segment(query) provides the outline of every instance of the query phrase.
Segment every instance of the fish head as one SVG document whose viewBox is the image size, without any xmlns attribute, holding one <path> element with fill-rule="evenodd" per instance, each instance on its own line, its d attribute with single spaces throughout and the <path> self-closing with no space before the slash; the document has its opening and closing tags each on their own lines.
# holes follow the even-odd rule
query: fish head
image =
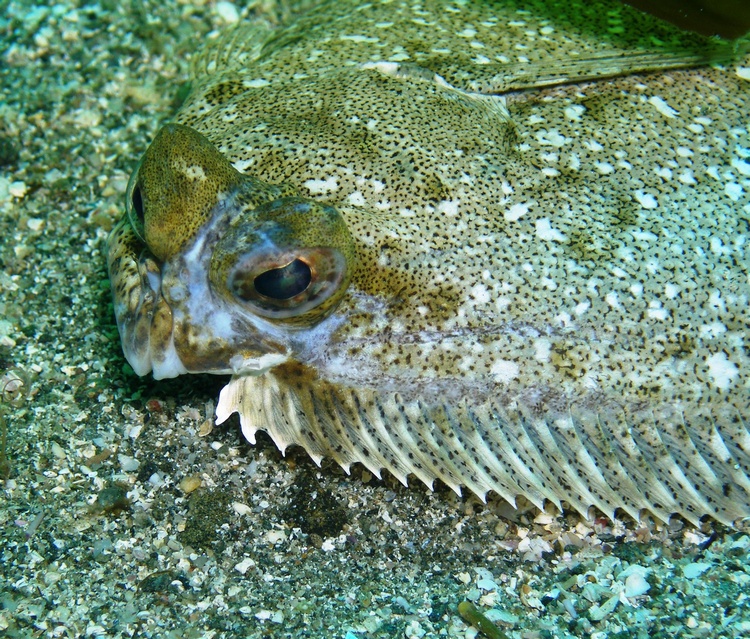
<svg viewBox="0 0 750 639">
<path fill-rule="evenodd" d="M 140 376 L 152 371 L 157 379 L 188 373 L 259 374 L 289 358 L 297 332 L 314 327 L 331 315 L 347 291 L 356 260 L 351 234 L 337 208 L 299 196 L 291 186 L 268 184 L 238 171 L 204 136 L 187 126 L 169 123 L 160 131 L 134 171 L 127 189 L 127 215 L 113 231 L 109 243 L 109 268 L 113 289 L 116 316 L 126 358 Z"/>
</svg>

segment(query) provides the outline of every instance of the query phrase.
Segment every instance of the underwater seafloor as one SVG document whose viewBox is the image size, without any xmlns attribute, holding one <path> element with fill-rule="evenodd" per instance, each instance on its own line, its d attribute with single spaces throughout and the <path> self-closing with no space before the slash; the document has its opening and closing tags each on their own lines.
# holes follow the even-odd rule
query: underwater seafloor
<svg viewBox="0 0 750 639">
<path fill-rule="evenodd" d="M 254 447 L 243 441 L 236 418 L 217 428 L 211 418 L 222 379 L 196 376 L 165 382 L 137 378 L 124 362 L 114 321 L 104 258 L 107 233 L 121 214 L 128 174 L 148 143 L 182 98 L 190 54 L 203 38 L 239 16 L 234 4 L 194 1 L 120 3 L 103 0 L 98 3 L 62 2 L 49 6 L 27 2 L 0 2 L 0 368 L 2 396 L 0 415 L 0 637 L 328 637 L 342 639 L 389 637 L 475 637 L 481 632 L 458 614 L 458 604 L 468 599 L 495 624 L 497 633 L 486 627 L 483 636 L 531 639 L 559 637 L 750 637 L 750 536 L 707 521 L 700 531 L 676 519 L 667 526 L 652 522 L 584 520 L 579 515 L 514 511 L 499 501 L 459 498 L 443 486 L 433 493 L 417 483 L 406 489 L 390 476 L 380 481 L 359 467 L 349 476 L 329 462 L 320 469 L 300 450 L 282 456 L 267 437 Z M 272 2 L 256 2 L 240 16 L 261 12 L 272 18 L 285 10 Z"/>
</svg>

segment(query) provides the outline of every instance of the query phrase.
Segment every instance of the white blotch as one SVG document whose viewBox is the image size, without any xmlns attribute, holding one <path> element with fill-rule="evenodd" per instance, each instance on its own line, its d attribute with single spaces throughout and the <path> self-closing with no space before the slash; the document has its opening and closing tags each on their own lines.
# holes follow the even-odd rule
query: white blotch
<svg viewBox="0 0 750 639">
<path fill-rule="evenodd" d="M 206 177 L 204 169 L 201 165 L 191 165 L 184 167 L 184 173 L 187 178 L 191 180 L 198 180 L 203 181 Z"/>
<path fill-rule="evenodd" d="M 684 184 L 690 186 L 697 184 L 692 172 L 690 169 L 685 169 L 678 177 L 679 181 Z"/>
<path fill-rule="evenodd" d="M 643 293 L 643 285 L 639 283 L 637 283 L 630 286 L 629 289 L 632 295 L 636 297 L 640 297 Z"/>
<path fill-rule="evenodd" d="M 586 110 L 585 106 L 579 105 L 570 105 L 564 110 L 564 114 L 569 120 L 574 121 L 579 121 L 581 117 Z"/>
<path fill-rule="evenodd" d="M 713 378 L 714 385 L 722 390 L 726 390 L 730 385 L 733 379 L 738 375 L 739 371 L 738 367 L 728 359 L 724 352 L 720 352 L 714 354 L 707 358 L 706 362 L 708 366 L 709 375 Z"/>
<path fill-rule="evenodd" d="M 246 172 L 248 168 L 254 164 L 254 159 L 250 159 L 242 160 L 235 161 L 232 165 L 236 170 L 242 173 Z"/>
<path fill-rule="evenodd" d="M 552 228 L 549 218 L 543 218 L 536 221 L 535 228 L 537 237 L 542 240 L 562 242 L 566 239 L 563 233 L 556 229 Z"/>
<path fill-rule="evenodd" d="M 357 34 L 353 35 L 340 35 L 339 37 L 341 40 L 354 42 L 357 43 L 376 43 L 380 40 L 377 37 L 367 36 Z"/>
<path fill-rule="evenodd" d="M 511 305 L 512 300 L 506 297 L 500 297 L 495 300 L 495 307 L 498 312 L 503 312 L 507 307 Z"/>
<path fill-rule="evenodd" d="M 361 69 L 374 69 L 385 75 L 396 76 L 399 70 L 401 65 L 396 62 L 386 61 L 379 61 L 377 62 L 368 62 L 361 65 Z"/>
<path fill-rule="evenodd" d="M 458 206 L 459 202 L 456 200 L 444 200 L 439 202 L 436 209 L 438 213 L 441 213 L 449 217 L 455 217 L 458 213 Z"/>
<path fill-rule="evenodd" d="M 734 182 L 730 182 L 725 185 L 725 192 L 728 197 L 733 201 L 737 202 L 741 198 L 744 191 L 743 187 L 739 184 Z"/>
<path fill-rule="evenodd" d="M 661 98 L 657 96 L 653 96 L 648 99 L 648 103 L 655 107 L 659 113 L 668 118 L 674 118 L 679 112 L 671 107 Z"/>
<path fill-rule="evenodd" d="M 725 246 L 720 237 L 712 236 L 709 242 L 711 252 L 717 255 L 726 255 L 731 253 L 731 248 Z"/>
<path fill-rule="evenodd" d="M 664 293 L 667 299 L 673 299 L 679 294 L 680 288 L 675 285 L 670 283 L 665 285 Z"/>
<path fill-rule="evenodd" d="M 662 268 L 660 263 L 658 259 L 652 259 L 645 262 L 645 267 L 647 272 L 652 275 L 656 275 Z"/>
<path fill-rule="evenodd" d="M 681 146 L 676 149 L 676 154 L 680 157 L 686 158 L 690 157 L 694 155 L 693 151 L 690 148 Z"/>
<path fill-rule="evenodd" d="M 332 176 L 323 180 L 310 179 L 304 182 L 304 186 L 309 190 L 311 194 L 316 194 L 329 193 L 338 189 L 338 183 L 336 177 Z"/>
<path fill-rule="evenodd" d="M 600 152 L 605 148 L 601 144 L 594 140 L 589 140 L 584 142 L 584 146 L 585 146 L 591 151 L 596 152 Z"/>
<path fill-rule="evenodd" d="M 611 307 L 616 309 L 620 307 L 618 297 L 616 292 L 609 292 L 605 297 L 606 303 Z"/>
<path fill-rule="evenodd" d="M 655 197 L 651 194 L 645 193 L 641 191 L 636 191 L 635 198 L 644 209 L 654 209 L 658 207 L 658 203 Z"/>
<path fill-rule="evenodd" d="M 626 271 L 623 269 L 619 267 L 613 267 L 611 270 L 612 274 L 616 277 L 620 279 L 624 278 L 628 275 Z"/>
<path fill-rule="evenodd" d="M 459 32 L 455 35 L 457 35 L 460 37 L 468 38 L 472 38 L 476 36 L 477 32 L 474 28 L 468 27 L 463 30 L 464 31 Z"/>
<path fill-rule="evenodd" d="M 737 76 L 740 78 L 744 80 L 750 81 L 750 67 L 737 67 L 736 72 Z"/>
<path fill-rule="evenodd" d="M 571 320 L 571 316 L 567 313 L 561 313 L 554 317 L 554 321 L 564 327 L 569 327 L 572 325 Z"/>
<path fill-rule="evenodd" d="M 475 64 L 482 65 L 486 65 L 492 63 L 491 59 L 483 55 L 479 55 L 472 59 L 472 60 Z"/>
<path fill-rule="evenodd" d="M 585 313 L 591 306 L 590 302 L 582 302 L 577 304 L 574 309 L 574 313 L 579 316 Z"/>
<path fill-rule="evenodd" d="M 515 222 L 523 216 L 529 211 L 529 205 L 526 203 L 516 203 L 504 212 L 504 219 L 509 222 Z"/>
<path fill-rule="evenodd" d="M 571 170 L 577 170 L 579 169 L 581 164 L 580 161 L 579 157 L 575 154 L 571 154 L 570 157 L 569 161 L 569 165 L 568 165 Z"/>
<path fill-rule="evenodd" d="M 546 167 L 542 169 L 542 174 L 546 177 L 556 177 L 560 174 L 559 170 L 556 169 L 552 167 Z"/>
<path fill-rule="evenodd" d="M 669 318 L 669 312 L 665 309 L 661 307 L 661 302 L 654 300 L 649 303 L 649 308 L 647 312 L 649 318 L 658 320 L 663 321 Z"/>
<path fill-rule="evenodd" d="M 411 59 L 409 54 L 404 51 L 399 51 L 389 56 L 388 61 L 401 62 L 407 61 Z"/>
<path fill-rule="evenodd" d="M 656 175 L 666 180 L 672 179 L 672 172 L 669 168 L 665 167 L 660 167 L 655 170 Z"/>
<path fill-rule="evenodd" d="M 605 162 L 595 163 L 595 166 L 600 173 L 604 175 L 611 174 L 615 170 L 613 166 L 609 163 Z"/>
<path fill-rule="evenodd" d="M 723 299 L 722 299 L 720 291 L 714 289 L 709 296 L 709 300 L 708 301 L 710 306 L 722 312 L 726 311 L 726 305 Z"/>
<path fill-rule="evenodd" d="M 723 323 L 719 322 L 714 322 L 714 323 L 703 325 L 698 329 L 702 337 L 707 338 L 716 338 L 720 336 L 726 332 L 726 327 Z"/>
<path fill-rule="evenodd" d="M 746 177 L 750 177 L 750 165 L 747 161 L 736 159 L 732 159 L 731 166 L 737 170 L 741 175 Z"/>
<path fill-rule="evenodd" d="M 485 304 L 489 302 L 491 298 L 490 293 L 486 286 L 480 283 L 481 284 L 477 284 L 470 289 L 470 295 L 476 302 L 481 304 Z"/>
<path fill-rule="evenodd" d="M 558 148 L 563 146 L 563 145 L 570 140 L 560 133 L 555 129 L 547 131 L 543 130 L 536 132 L 536 138 L 541 145 L 550 145 Z"/>
<path fill-rule="evenodd" d="M 458 368 L 463 371 L 470 371 L 471 367 L 475 362 L 475 357 L 466 355 L 468 356 L 463 356 L 458 365 Z"/>
<path fill-rule="evenodd" d="M 271 83 L 267 80 L 262 78 L 257 78 L 242 82 L 243 85 L 249 88 L 261 88 L 269 85 Z"/>
<path fill-rule="evenodd" d="M 652 242 L 655 240 L 660 239 L 648 231 L 633 231 L 633 237 L 637 240 L 642 240 L 645 242 Z"/>
<path fill-rule="evenodd" d="M 490 371 L 497 383 L 502 383 L 507 384 L 519 376 L 519 367 L 517 363 L 507 360 L 498 360 L 493 363 Z"/>
<path fill-rule="evenodd" d="M 721 179 L 718 168 L 719 167 L 713 166 L 706 168 L 705 173 L 717 181 Z"/>
<path fill-rule="evenodd" d="M 382 192 L 385 188 L 385 183 L 379 180 L 373 178 L 372 183 L 372 188 L 375 193 L 378 193 Z"/>
<path fill-rule="evenodd" d="M 540 338 L 535 340 L 533 344 L 534 350 L 534 358 L 539 361 L 544 362 L 549 361 L 551 352 L 551 343 L 548 339 L 544 338 Z"/>
<path fill-rule="evenodd" d="M 355 191 L 350 194 L 347 199 L 348 203 L 354 206 L 364 206 L 366 203 L 365 199 L 362 193 L 358 191 Z"/>
</svg>

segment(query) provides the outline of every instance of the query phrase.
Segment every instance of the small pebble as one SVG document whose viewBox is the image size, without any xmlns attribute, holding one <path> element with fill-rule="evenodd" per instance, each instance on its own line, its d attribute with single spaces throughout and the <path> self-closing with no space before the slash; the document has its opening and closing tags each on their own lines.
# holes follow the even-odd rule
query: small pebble
<svg viewBox="0 0 750 639">
<path fill-rule="evenodd" d="M 113 513 L 117 513 L 129 507 L 130 503 L 127 497 L 127 491 L 122 487 L 118 485 L 112 485 L 101 490 L 97 497 L 95 504 L 95 509 L 101 512 Z"/>
<path fill-rule="evenodd" d="M 246 557 L 240 562 L 235 565 L 234 569 L 244 575 L 248 570 L 256 565 L 254 560 L 248 557 Z"/>
<path fill-rule="evenodd" d="M 233 3 L 226 1 L 220 1 L 215 6 L 216 12 L 225 23 L 229 24 L 233 24 L 239 21 L 239 11 Z"/>
<path fill-rule="evenodd" d="M 689 579 L 693 579 L 700 576 L 710 568 L 713 566 L 709 563 L 700 562 L 696 562 L 687 565 L 683 567 L 683 574 L 685 578 Z"/>
<path fill-rule="evenodd" d="M 183 478 L 178 485 L 179 487 L 184 493 L 189 494 L 199 488 L 202 484 L 202 478 L 198 475 L 192 475 Z"/>
<path fill-rule="evenodd" d="M 14 197 L 19 198 L 23 198 L 26 194 L 28 190 L 27 186 L 24 182 L 20 181 L 11 182 L 8 188 L 8 192 Z"/>
<path fill-rule="evenodd" d="M 637 572 L 630 575 L 626 578 L 624 592 L 625 596 L 629 598 L 639 596 L 645 594 L 650 588 L 650 586 L 642 573 Z"/>
<path fill-rule="evenodd" d="M 241 502 L 233 502 L 232 507 L 235 512 L 240 515 L 249 515 L 253 512 L 251 507 Z"/>
</svg>

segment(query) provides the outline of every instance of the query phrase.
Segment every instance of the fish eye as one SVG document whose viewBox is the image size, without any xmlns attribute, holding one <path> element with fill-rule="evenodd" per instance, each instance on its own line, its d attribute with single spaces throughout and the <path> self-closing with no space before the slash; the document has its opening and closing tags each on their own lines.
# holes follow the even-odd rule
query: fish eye
<svg viewBox="0 0 750 639">
<path fill-rule="evenodd" d="M 213 248 L 209 269 L 209 280 L 214 291 L 246 311 L 272 321 L 296 328 L 313 326 L 332 313 L 344 297 L 353 273 L 355 262 L 354 244 L 343 217 L 334 207 L 292 196 L 266 202 L 249 211 L 226 231 Z"/>
<path fill-rule="evenodd" d="M 286 300 L 294 297 L 307 289 L 312 279 L 312 273 L 309 265 L 300 259 L 295 259 L 284 266 L 267 270 L 254 278 L 253 282 L 256 290 L 262 296 L 276 300 Z"/>
<path fill-rule="evenodd" d="M 277 319 L 295 318 L 327 303 L 349 279 L 345 257 L 338 249 L 319 247 L 308 247 L 290 251 L 280 251 L 275 254 L 249 254 L 236 265 L 229 276 L 226 286 L 236 299 L 251 306 L 262 316 Z"/>
<path fill-rule="evenodd" d="M 143 221 L 144 217 L 143 202 L 141 192 L 140 185 L 136 184 L 133 190 L 132 197 L 131 196 L 132 206 L 134 211 L 140 220 Z"/>
<path fill-rule="evenodd" d="M 133 230 L 140 239 L 145 242 L 144 224 L 145 216 L 145 209 L 142 189 L 139 177 L 140 162 L 130 177 L 126 192 L 126 211 L 128 219 Z"/>
</svg>

